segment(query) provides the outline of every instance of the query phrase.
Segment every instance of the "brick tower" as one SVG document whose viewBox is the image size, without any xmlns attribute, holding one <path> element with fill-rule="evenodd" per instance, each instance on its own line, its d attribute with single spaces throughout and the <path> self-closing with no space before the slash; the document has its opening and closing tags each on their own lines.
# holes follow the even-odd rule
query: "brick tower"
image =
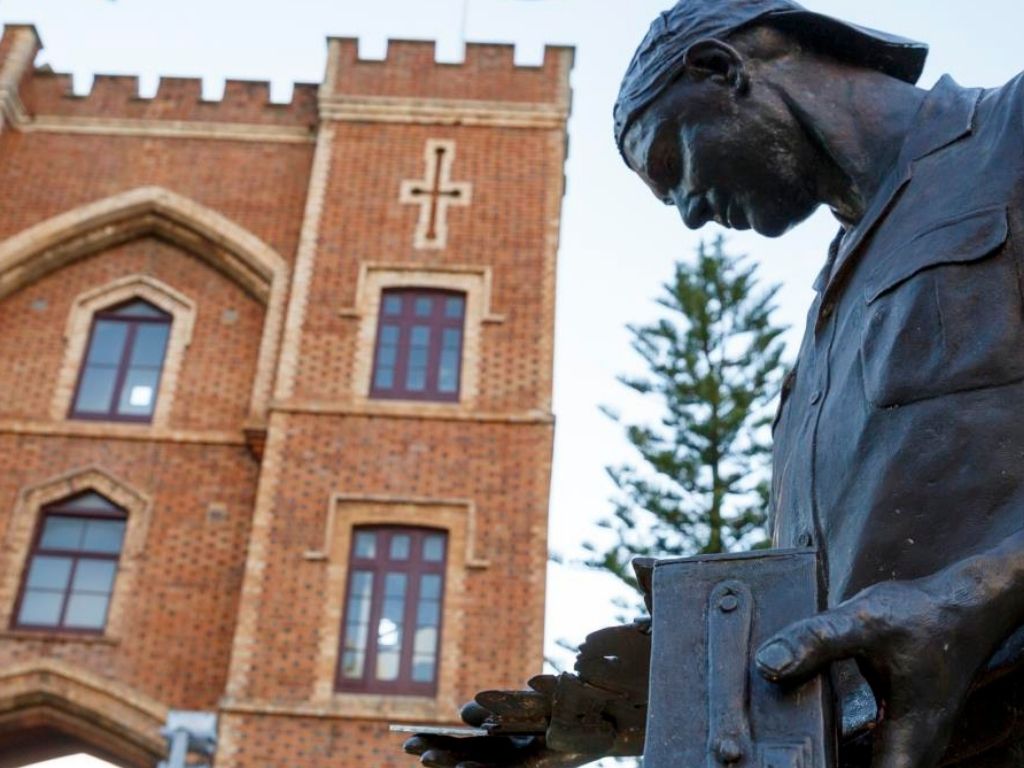
<svg viewBox="0 0 1024 768">
<path fill-rule="evenodd" d="M 198 80 L 163 79 L 154 99 L 138 98 L 135 78 L 98 76 L 89 96 L 73 96 L 69 77 L 33 67 L 40 44 L 34 28 L 10 26 L 0 41 L 0 664 L 0 767 L 84 749 L 128 768 L 154 767 L 165 751 L 159 731 L 171 710 L 198 710 L 218 715 L 217 768 L 409 767 L 388 722 L 447 723 L 480 681 L 516 687 L 541 667 L 548 495 L 553 429 L 551 405 L 555 281 L 572 51 L 549 47 L 540 67 L 517 67 L 509 46 L 468 45 L 463 64 L 436 64 L 432 43 L 391 42 L 386 61 L 362 61 L 353 40 L 331 39 L 323 84 L 296 86 L 291 104 L 270 104 L 266 83 L 229 81 L 220 102 L 203 101 Z"/>
</svg>

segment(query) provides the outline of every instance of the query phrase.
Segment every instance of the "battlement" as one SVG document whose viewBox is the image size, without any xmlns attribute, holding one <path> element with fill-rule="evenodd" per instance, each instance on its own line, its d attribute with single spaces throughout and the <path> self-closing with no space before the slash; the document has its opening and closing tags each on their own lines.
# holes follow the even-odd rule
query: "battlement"
<svg viewBox="0 0 1024 768">
<path fill-rule="evenodd" d="M 269 82 L 229 80 L 225 86 L 223 97 L 216 101 L 203 99 L 201 79 L 194 78 L 166 77 L 160 79 L 155 95 L 150 99 L 139 96 L 139 80 L 134 76 L 96 74 L 90 91 L 84 95 L 74 95 L 70 75 L 36 70 L 23 90 L 26 107 L 31 113 L 65 117 L 96 117 L 130 119 L 196 121 L 277 125 L 313 125 L 317 118 L 317 85 L 296 84 L 290 104 L 275 104 L 270 101 Z"/>
<path fill-rule="evenodd" d="M 163 77 L 153 97 L 140 97 L 138 77 L 121 75 L 96 75 L 87 95 L 74 94 L 71 76 L 32 66 L 42 46 L 33 26 L 6 26 L 0 39 L 0 114 L 6 114 L 8 124 L 29 125 L 33 122 L 66 125 L 68 121 L 165 121 L 169 123 L 218 123 L 266 126 L 268 130 L 313 128 L 320 119 L 395 119 L 397 105 L 409 102 L 418 121 L 463 122 L 481 118 L 477 115 L 448 117 L 443 110 L 479 104 L 492 111 L 507 108 L 517 113 L 487 118 L 517 125 L 535 125 L 536 119 L 519 115 L 525 108 L 550 112 L 540 122 L 563 119 L 569 105 L 569 76 L 573 61 L 573 48 L 547 47 L 540 66 L 518 66 L 514 60 L 514 45 L 468 43 L 462 63 L 437 62 L 435 42 L 390 40 L 385 60 L 360 59 L 356 38 L 329 38 L 328 59 L 323 85 L 296 84 L 290 104 L 271 103 L 269 82 L 227 80 L 222 98 L 204 101 L 200 78 Z M 383 117 L 373 110 L 383 102 L 390 111 Z M 339 111 L 338 104 L 355 105 L 354 111 Z"/>
<path fill-rule="evenodd" d="M 573 65 L 574 48 L 547 45 L 541 66 L 519 66 L 514 61 L 515 46 L 506 44 L 472 43 L 466 44 L 464 60 L 460 63 L 437 62 L 436 43 L 431 41 L 389 40 L 385 60 L 360 59 L 358 51 L 358 40 L 353 38 L 330 38 L 329 57 L 325 82 L 327 95 L 335 97 L 383 97 L 567 105 L 569 90 L 569 74 Z"/>
</svg>

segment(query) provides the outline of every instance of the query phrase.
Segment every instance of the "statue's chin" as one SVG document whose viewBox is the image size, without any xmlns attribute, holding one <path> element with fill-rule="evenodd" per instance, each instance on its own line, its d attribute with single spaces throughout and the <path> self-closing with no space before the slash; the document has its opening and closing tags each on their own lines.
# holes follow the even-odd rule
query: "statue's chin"
<svg viewBox="0 0 1024 768">
<path fill-rule="evenodd" d="M 756 213 L 751 216 L 750 226 L 760 235 L 771 238 L 779 238 L 807 219 L 813 214 L 815 207 L 809 207 L 811 209 L 794 214 L 759 215 Z"/>
<path fill-rule="evenodd" d="M 777 238 L 782 236 L 788 232 L 796 224 L 787 222 L 766 222 L 764 223 L 755 221 L 752 225 L 752 229 L 762 236 L 770 238 Z"/>
</svg>

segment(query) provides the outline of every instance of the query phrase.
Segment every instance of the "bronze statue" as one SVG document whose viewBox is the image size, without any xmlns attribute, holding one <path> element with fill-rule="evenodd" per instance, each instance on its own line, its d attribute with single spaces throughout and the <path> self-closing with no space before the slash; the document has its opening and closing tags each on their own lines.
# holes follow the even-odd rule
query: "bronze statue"
<svg viewBox="0 0 1024 768">
<path fill-rule="evenodd" d="M 859 768 L 1000 768 L 1024 764 L 1024 354 L 1024 78 L 992 90 L 962 88 L 947 76 L 930 92 L 915 87 L 928 51 L 925 46 L 809 12 L 790 0 L 683 0 L 656 21 L 629 68 L 615 112 L 616 139 L 625 160 L 662 202 L 675 206 L 690 229 L 712 222 L 777 237 L 826 204 L 842 225 L 818 280 L 805 337 L 776 418 L 772 499 L 774 544 L 782 548 L 818 548 L 829 611 L 790 627 L 760 648 L 756 661 L 763 676 L 783 684 L 829 669 L 842 717 L 841 765 Z M 577 676 L 537 679 L 532 692 L 485 696 L 465 711 L 466 720 L 491 734 L 475 739 L 417 737 L 406 746 L 430 766 L 574 766 L 611 754 L 642 752 L 643 654 L 649 641 L 641 624 L 600 634 L 617 652 L 582 648 Z M 530 728 L 501 730 L 529 708 L 534 720 Z"/>
</svg>

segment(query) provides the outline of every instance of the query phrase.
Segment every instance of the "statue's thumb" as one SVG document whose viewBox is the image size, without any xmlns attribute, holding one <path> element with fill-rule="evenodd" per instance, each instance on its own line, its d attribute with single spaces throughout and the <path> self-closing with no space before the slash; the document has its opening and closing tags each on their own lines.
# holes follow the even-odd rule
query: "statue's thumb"
<svg viewBox="0 0 1024 768">
<path fill-rule="evenodd" d="M 855 656 L 855 649 L 861 646 L 863 629 L 860 623 L 853 618 L 849 610 L 842 607 L 792 625 L 769 640 L 757 651 L 755 661 L 759 671 L 767 679 L 774 682 L 795 682 L 803 680 L 823 671 L 830 662 Z"/>
</svg>

